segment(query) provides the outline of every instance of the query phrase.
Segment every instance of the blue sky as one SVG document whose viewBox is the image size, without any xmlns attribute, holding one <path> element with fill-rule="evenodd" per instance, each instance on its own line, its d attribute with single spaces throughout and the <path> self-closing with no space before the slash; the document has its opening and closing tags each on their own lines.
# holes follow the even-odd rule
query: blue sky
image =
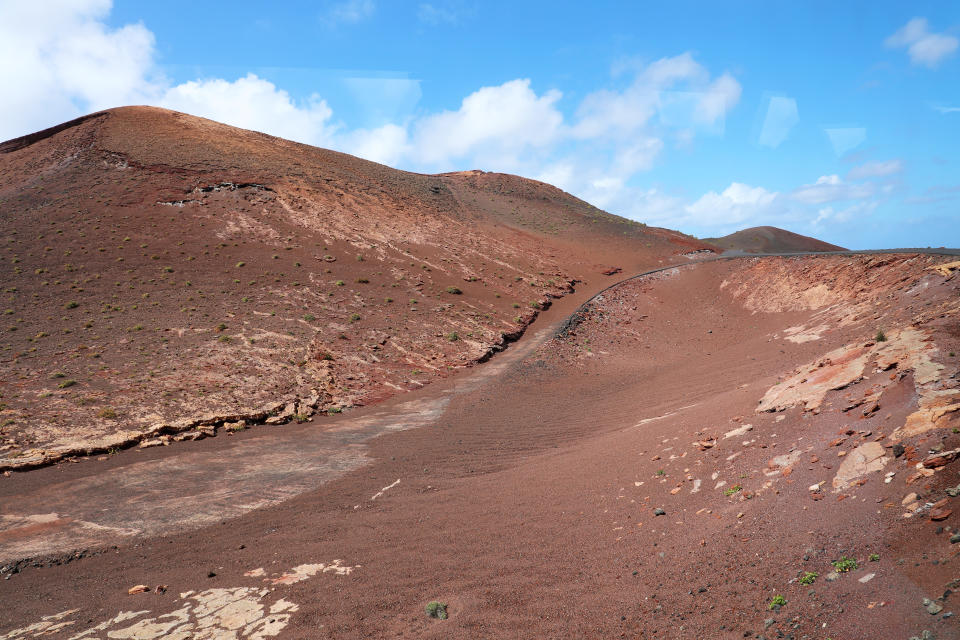
<svg viewBox="0 0 960 640">
<path fill-rule="evenodd" d="M 58 0 L 45 3 L 0 0 L 0 82 L 21 90 L 0 100 L 0 138 L 14 137 L 96 109 L 127 104 L 155 104 L 355 154 L 405 169 L 430 172 L 476 168 L 511 172 L 551 182 L 614 213 L 704 237 L 767 223 L 854 248 L 960 245 L 960 5 L 954 3 L 836 2 L 600 2 L 596 3 L 344 0 L 264 4 Z"/>
</svg>

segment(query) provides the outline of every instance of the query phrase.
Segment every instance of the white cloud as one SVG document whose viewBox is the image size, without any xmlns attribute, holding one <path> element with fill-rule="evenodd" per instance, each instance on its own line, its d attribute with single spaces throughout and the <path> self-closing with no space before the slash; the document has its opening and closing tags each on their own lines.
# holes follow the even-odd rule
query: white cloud
<svg viewBox="0 0 960 640">
<path fill-rule="evenodd" d="M 819 205 L 833 202 L 866 198 L 871 196 L 876 192 L 873 183 L 862 183 L 858 184 L 844 182 L 837 174 L 820 176 L 814 184 L 803 185 L 793 190 L 790 197 L 795 200 L 806 204 Z"/>
<path fill-rule="evenodd" d="M 324 20 L 331 25 L 335 25 L 341 23 L 352 24 L 361 22 L 373 16 L 376 10 L 376 6 L 373 0 L 347 0 L 329 5 L 323 15 Z"/>
<path fill-rule="evenodd" d="M 778 195 L 778 192 L 771 192 L 761 187 L 752 187 L 743 183 L 733 182 L 721 193 L 711 191 L 705 194 L 692 204 L 686 207 L 686 211 L 698 225 L 719 227 L 730 226 L 741 226 L 744 221 L 754 219 L 769 212 Z"/>
<path fill-rule="evenodd" d="M 112 7 L 109 0 L 64 1 L 52 0 L 48 2 L 0 2 L 0 86 L 7 87 L 0 105 L 0 139 L 6 139 L 70 119 L 86 112 L 133 102 L 141 102 L 152 96 L 154 85 L 148 78 L 153 70 L 154 36 L 141 24 L 132 24 L 116 29 L 109 28 L 103 21 Z"/>
<path fill-rule="evenodd" d="M 661 59 L 637 70 L 631 84 L 622 91 L 600 90 L 587 95 L 579 106 L 578 120 L 573 129 L 574 136 L 582 138 L 616 138 L 633 133 L 645 127 L 653 116 L 659 112 L 661 124 L 672 127 L 689 127 L 722 130 L 722 122 L 726 115 L 739 101 L 741 90 L 739 83 L 727 73 L 711 81 L 707 69 L 695 61 L 689 52 L 678 56 Z"/>
<path fill-rule="evenodd" d="M 912 19 L 885 40 L 885 45 L 890 48 L 906 48 L 912 64 L 926 66 L 932 68 L 937 66 L 942 59 L 956 51 L 960 42 L 955 36 L 935 33 L 931 33 L 928 28 L 928 21 L 924 18 L 917 18 Z"/>
<path fill-rule="evenodd" d="M 858 180 L 866 178 L 884 177 L 896 174 L 903 171 L 903 163 L 898 159 L 876 162 L 869 162 L 855 167 L 848 173 L 847 178 L 851 180 Z"/>
<path fill-rule="evenodd" d="M 555 105 L 562 95 L 559 91 L 551 90 L 540 96 L 531 89 L 529 80 L 519 78 L 494 87 L 483 87 L 465 98 L 458 110 L 441 112 L 421 119 L 414 128 L 414 146 L 419 161 L 428 165 L 442 166 L 472 156 L 499 163 L 506 167 L 516 165 L 521 152 L 533 148 L 545 148 L 559 141 L 564 118 Z"/>
<path fill-rule="evenodd" d="M 874 212 L 879 204 L 875 201 L 859 202 L 839 210 L 829 206 L 819 209 L 817 217 L 811 224 L 815 227 L 819 227 L 824 221 L 831 221 L 837 223 L 845 223 L 855 219 L 868 216 Z"/>
<path fill-rule="evenodd" d="M 387 124 L 372 130 L 360 129 L 350 132 L 339 140 L 339 147 L 350 154 L 383 164 L 394 166 L 411 153 L 407 128 L 393 124 Z"/>
<path fill-rule="evenodd" d="M 937 111 L 942 114 L 952 113 L 956 113 L 960 112 L 960 107 L 949 106 L 939 105 L 934 105 L 933 108 Z"/>
<path fill-rule="evenodd" d="M 169 88 L 156 102 L 159 106 L 204 117 L 235 126 L 262 131 L 267 131 L 274 135 L 315 145 L 328 145 L 332 140 L 333 128 L 330 122 L 332 111 L 326 103 L 316 95 L 302 105 L 296 104 L 289 94 L 271 83 L 252 74 L 231 82 L 221 79 L 192 81 Z"/>
</svg>

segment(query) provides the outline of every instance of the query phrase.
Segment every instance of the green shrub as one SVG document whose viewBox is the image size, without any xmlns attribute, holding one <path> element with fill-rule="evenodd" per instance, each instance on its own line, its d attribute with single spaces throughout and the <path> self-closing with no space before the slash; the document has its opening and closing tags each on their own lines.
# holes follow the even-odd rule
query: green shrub
<svg viewBox="0 0 960 640">
<path fill-rule="evenodd" d="M 768 609 L 773 609 L 778 606 L 781 607 L 787 605 L 787 600 L 781 595 L 775 595 L 768 606 Z"/>
<path fill-rule="evenodd" d="M 72 302 L 68 302 L 65 306 L 66 309 L 73 309 L 78 307 L 79 305 L 80 304 L 74 301 L 70 301 Z"/>
<path fill-rule="evenodd" d="M 837 572 L 840 573 L 848 572 L 858 568 L 858 562 L 854 559 L 843 556 L 838 560 L 834 561 L 831 563 Z"/>
<path fill-rule="evenodd" d="M 457 332 L 452 332 L 446 335 L 448 341 L 454 342 L 460 340 L 459 336 Z"/>
<path fill-rule="evenodd" d="M 799 583 L 803 585 L 809 585 L 815 582 L 819 575 L 817 572 L 813 572 L 807 571 L 799 578 Z"/>
<path fill-rule="evenodd" d="M 448 617 L 447 608 L 447 604 L 436 601 L 432 601 L 426 605 L 425 609 L 428 617 L 437 619 L 446 620 Z"/>
<path fill-rule="evenodd" d="M 462 290 L 458 288 L 453 286 L 450 286 L 446 288 L 446 292 L 454 295 L 458 295 L 462 294 Z"/>
<path fill-rule="evenodd" d="M 883 342 L 887 341 L 887 337 L 883 331 L 878 329 L 878 330 L 875 336 L 875 341 L 878 342 Z"/>
</svg>

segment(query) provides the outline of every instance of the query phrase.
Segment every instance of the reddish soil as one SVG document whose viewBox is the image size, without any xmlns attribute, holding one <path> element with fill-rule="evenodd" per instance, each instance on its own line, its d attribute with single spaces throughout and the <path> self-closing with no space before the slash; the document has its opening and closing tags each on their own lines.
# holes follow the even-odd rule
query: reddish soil
<svg viewBox="0 0 960 640">
<path fill-rule="evenodd" d="M 741 251 L 747 253 L 772 253 L 845 251 L 845 248 L 810 237 L 798 234 L 779 228 L 766 226 L 744 229 L 720 238 L 708 238 L 703 241 L 725 250 Z"/>
<path fill-rule="evenodd" d="M 686 252 L 682 237 L 639 228 L 590 212 L 551 241 L 550 226 L 520 233 L 524 219 L 498 198 L 559 193 L 522 179 L 476 173 L 437 177 L 395 174 L 443 190 L 481 220 L 465 226 L 502 238 L 534 238 L 564 274 L 590 273 L 589 284 L 555 300 L 509 348 L 477 366 L 435 375 L 433 384 L 335 415 L 303 416 L 303 422 L 229 432 L 229 437 L 125 451 L 0 476 L 0 638 L 477 638 L 909 638 L 957 638 L 960 468 L 960 264 L 945 256 L 908 255 L 751 258 L 694 263 L 658 249 Z M 596 272 L 619 265 L 627 274 L 662 260 L 687 264 L 620 283 L 578 307 L 606 283 Z M 51 354 L 19 357 L 4 375 L 26 388 Z M 132 110 L 85 122 L 13 152 L 19 154 L 99 121 L 98 137 L 112 119 L 169 113 Z M 464 280 L 458 298 L 498 314 L 500 299 L 474 291 Z M 397 331 L 415 358 L 446 341 Z M 453 276 L 434 268 L 423 289 L 442 290 Z M 207 267 L 190 276 L 222 283 L 232 270 Z M 445 603 L 448 620 L 426 616 L 430 601 Z M 489 292 L 517 292 L 494 276 L 490 260 Z M 436 253 L 454 261 L 468 249 L 445 244 Z M 627 248 L 647 242 L 651 253 L 635 256 Z M 192 367 L 184 348 L 174 366 Z M 356 372 L 384 371 L 368 363 Z M 242 356 L 223 353 L 228 366 Z"/>
<path fill-rule="evenodd" d="M 0 384 L 0 469 L 28 468 L 65 458 L 137 445 L 198 438 L 270 420 L 283 422 L 372 403 L 423 385 L 482 360 L 519 335 L 543 308 L 578 286 L 597 289 L 611 263 L 634 273 L 707 246 L 676 232 L 650 228 L 601 211 L 549 185 L 513 176 L 475 172 L 434 176 L 407 173 L 348 156 L 164 110 L 138 107 L 106 111 L 0 145 L 0 255 L 4 263 Z"/>
</svg>

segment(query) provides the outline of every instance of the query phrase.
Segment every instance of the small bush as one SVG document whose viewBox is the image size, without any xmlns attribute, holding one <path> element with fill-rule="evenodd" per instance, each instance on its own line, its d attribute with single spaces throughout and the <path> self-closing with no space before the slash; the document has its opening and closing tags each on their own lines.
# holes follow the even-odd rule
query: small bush
<svg viewBox="0 0 960 640">
<path fill-rule="evenodd" d="M 361 318 L 360 314 L 356 313 L 355 313 L 350 316 L 350 322 L 355 322 L 360 320 Z"/>
<path fill-rule="evenodd" d="M 880 558 L 879 554 L 875 553 L 871 553 L 868 558 L 870 562 L 877 562 L 881 559 Z"/>
<path fill-rule="evenodd" d="M 786 605 L 787 601 L 784 596 L 777 594 L 779 595 L 775 595 L 768 606 L 768 609 L 773 609 L 776 607 L 781 607 Z"/>
<path fill-rule="evenodd" d="M 65 306 L 66 309 L 73 309 L 78 307 L 79 305 L 80 304 L 74 301 L 70 301 L 72 302 L 68 302 Z"/>
<path fill-rule="evenodd" d="M 236 263 L 236 267 L 239 268 L 243 267 L 245 266 L 245 262 L 241 261 Z"/>
<path fill-rule="evenodd" d="M 337 286 L 344 286 L 345 284 L 345 282 L 341 280 L 339 280 L 335 282 L 336 287 Z"/>
<path fill-rule="evenodd" d="M 428 617 L 438 619 L 444 620 L 448 618 L 447 608 L 447 604 L 436 601 L 432 601 L 426 605 L 425 609 Z"/>
<path fill-rule="evenodd" d="M 99 417 L 106 419 L 116 419 L 117 415 L 116 411 L 112 408 L 109 407 L 105 407 L 98 413 Z"/>
<path fill-rule="evenodd" d="M 58 388 L 63 389 L 65 389 L 73 386 L 77 384 L 75 380 L 69 379 L 68 379 L 58 384 Z"/>
<path fill-rule="evenodd" d="M 729 497 L 741 491 L 742 490 L 742 486 L 738 484 L 731 487 L 725 490 L 724 491 L 724 495 Z"/>
<path fill-rule="evenodd" d="M 878 330 L 875 336 L 875 341 L 878 342 L 883 342 L 887 341 L 887 338 L 885 334 L 882 330 Z"/>
<path fill-rule="evenodd" d="M 809 585 L 815 582 L 819 575 L 817 572 L 812 572 L 806 571 L 799 579 L 799 583 L 803 585 Z"/>
<path fill-rule="evenodd" d="M 314 315 L 309 313 L 304 315 L 304 320 L 308 322 L 312 322 L 316 319 Z"/>
<path fill-rule="evenodd" d="M 858 568 L 858 562 L 854 559 L 843 556 L 838 560 L 834 561 L 831 563 L 837 572 L 840 573 L 848 572 Z"/>
<path fill-rule="evenodd" d="M 456 287 L 452 286 L 446 288 L 446 292 L 454 295 L 458 295 L 462 294 L 462 290 Z"/>
<path fill-rule="evenodd" d="M 362 284 L 367 284 L 371 281 L 368 278 L 364 277 L 360 277 L 356 279 L 356 282 Z"/>
<path fill-rule="evenodd" d="M 454 342 L 460 340 L 459 336 L 457 332 L 452 332 L 446 335 L 448 341 Z"/>
</svg>

